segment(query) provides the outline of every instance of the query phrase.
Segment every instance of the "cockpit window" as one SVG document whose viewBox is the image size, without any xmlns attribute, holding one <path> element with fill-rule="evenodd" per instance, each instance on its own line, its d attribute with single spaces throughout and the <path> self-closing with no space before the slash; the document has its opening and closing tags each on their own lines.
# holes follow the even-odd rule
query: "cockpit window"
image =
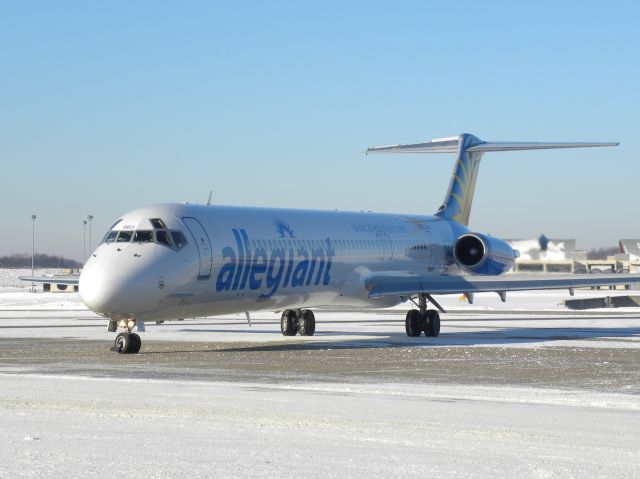
<svg viewBox="0 0 640 479">
<path fill-rule="evenodd" d="M 166 229 L 166 225 L 161 219 L 157 218 L 152 218 L 154 219 L 150 219 L 150 221 L 154 229 Z"/>
<path fill-rule="evenodd" d="M 172 231 L 171 233 L 174 244 L 177 249 L 181 249 L 185 246 L 187 242 L 185 236 L 179 231 Z"/>
<path fill-rule="evenodd" d="M 111 229 L 104 238 L 104 242 L 109 243 L 113 242 L 120 243 L 132 242 L 137 243 L 154 243 L 165 246 L 174 250 L 179 250 L 185 247 L 188 242 L 185 236 L 182 232 L 168 229 L 165 223 L 161 219 L 155 218 L 149 220 L 154 229 L 152 230 L 122 230 L 120 231 Z"/>
<path fill-rule="evenodd" d="M 116 238 L 118 235 L 118 231 L 110 231 L 106 236 L 104 242 L 109 243 L 113 242 Z"/>
<path fill-rule="evenodd" d="M 162 244 L 166 246 L 171 247 L 171 243 L 168 232 L 164 230 L 160 230 L 155 232 L 156 236 L 156 241 L 160 244 Z"/>
<path fill-rule="evenodd" d="M 153 242 L 153 235 L 151 231 L 135 231 L 133 239 L 134 242 L 144 243 Z"/>
<path fill-rule="evenodd" d="M 133 231 L 120 231 L 120 232 L 117 238 L 116 242 L 120 243 L 125 242 L 129 242 L 131 239 L 133 235 Z"/>
<path fill-rule="evenodd" d="M 115 238 L 116 235 L 117 237 L 117 231 L 113 231 L 116 226 L 123 221 L 120 219 L 114 223 L 108 231 L 103 238 L 102 242 L 112 242 Z M 111 237 L 110 236 L 115 232 L 115 236 Z"/>
</svg>

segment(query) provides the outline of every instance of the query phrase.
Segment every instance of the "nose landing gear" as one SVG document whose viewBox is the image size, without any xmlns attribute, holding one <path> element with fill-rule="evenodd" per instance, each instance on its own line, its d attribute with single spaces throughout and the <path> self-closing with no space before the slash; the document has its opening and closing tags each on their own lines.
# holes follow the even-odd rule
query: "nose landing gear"
<svg viewBox="0 0 640 479">
<path fill-rule="evenodd" d="M 135 354 L 139 352 L 141 347 L 141 339 L 139 335 L 135 333 L 121 332 L 116 336 L 115 343 L 115 351 L 121 354 Z"/>
<path fill-rule="evenodd" d="M 117 331 L 117 326 L 126 330 L 121 332 L 116 336 L 112 350 L 117 352 L 119 354 L 135 354 L 140 351 L 142 342 L 140 336 L 137 334 L 132 332 L 132 330 L 136 325 L 136 320 L 130 320 L 127 321 L 123 320 L 119 321 L 109 320 L 109 331 L 113 332 Z"/>
<path fill-rule="evenodd" d="M 315 332 L 315 316 L 311 310 L 295 310 L 289 309 L 284 311 L 283 312 L 281 318 L 281 331 L 284 336 L 294 336 L 298 333 L 302 336 L 313 336 Z"/>
</svg>

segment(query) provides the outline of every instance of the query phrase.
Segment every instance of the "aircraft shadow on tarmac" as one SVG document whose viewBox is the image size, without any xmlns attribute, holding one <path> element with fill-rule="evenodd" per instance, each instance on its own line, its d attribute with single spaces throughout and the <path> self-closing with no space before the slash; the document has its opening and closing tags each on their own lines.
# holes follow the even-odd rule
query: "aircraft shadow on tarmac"
<svg viewBox="0 0 640 479">
<path fill-rule="evenodd" d="M 465 346 L 500 345 L 513 345 L 533 343 L 545 343 L 557 341 L 587 341 L 640 342 L 640 328 L 575 327 L 571 328 L 564 327 L 530 328 L 519 327 L 515 328 L 484 328 L 478 331 L 446 331 L 436 338 L 419 337 L 409 338 L 404 333 L 331 331 L 317 332 L 314 337 L 297 342 L 295 338 L 282 338 L 283 342 L 248 344 L 241 346 L 233 344 L 212 349 L 201 349 L 173 351 L 160 353 L 217 352 L 296 351 L 331 349 L 388 348 Z M 184 329 L 183 332 L 199 333 L 206 332 L 216 332 L 216 329 Z M 280 335 L 279 331 L 267 331 L 263 330 L 250 332 L 271 336 L 276 334 Z M 219 330 L 220 333 L 246 333 L 246 329 L 228 330 Z M 160 352 L 151 351 L 145 354 L 155 354 Z"/>
</svg>

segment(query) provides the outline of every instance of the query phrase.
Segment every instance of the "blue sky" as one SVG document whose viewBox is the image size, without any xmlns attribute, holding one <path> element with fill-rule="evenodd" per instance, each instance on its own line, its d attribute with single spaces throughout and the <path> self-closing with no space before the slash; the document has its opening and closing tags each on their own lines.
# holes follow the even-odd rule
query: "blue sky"
<svg viewBox="0 0 640 479">
<path fill-rule="evenodd" d="M 638 59 L 640 6 L 635 2 L 332 2 L 143 2 L 0 2 L 0 159 L 3 177 L 1 192 L 3 232 L 0 255 L 31 250 L 31 213 L 37 213 L 37 251 L 81 258 L 83 217 L 94 214 L 93 237 L 98 239 L 120 214 L 146 204 L 171 201 L 204 202 L 212 188 L 215 203 L 305 208 L 366 210 L 430 214 L 441 202 L 450 178 L 453 156 L 363 156 L 366 146 L 421 141 L 470 131 L 485 140 L 621 141 L 619 148 L 560 152 L 499 153 L 484 156 L 471 217 L 472 229 L 505 237 L 572 237 L 584 248 L 612 245 L 621 237 L 639 237 L 637 188 L 640 174 L 637 158 L 640 70 Z"/>
</svg>

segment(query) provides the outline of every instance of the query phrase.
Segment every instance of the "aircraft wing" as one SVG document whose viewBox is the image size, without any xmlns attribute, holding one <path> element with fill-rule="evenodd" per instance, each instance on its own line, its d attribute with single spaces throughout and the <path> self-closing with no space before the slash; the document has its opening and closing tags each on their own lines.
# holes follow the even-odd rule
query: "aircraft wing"
<svg viewBox="0 0 640 479">
<path fill-rule="evenodd" d="M 36 283 L 60 284 L 69 285 L 79 285 L 79 275 L 69 275 L 67 276 L 46 276 L 30 277 L 32 276 L 18 278 L 22 281 Z"/>
<path fill-rule="evenodd" d="M 418 294 L 451 294 L 489 292 L 503 293 L 509 291 L 567 289 L 601 286 L 626 285 L 640 283 L 640 274 L 593 274 L 577 275 L 573 274 L 557 275 L 511 274 L 500 276 L 455 276 L 433 275 L 419 275 L 384 273 L 380 273 L 371 275 L 365 282 L 365 286 L 369 291 L 369 297 L 374 298 L 388 296 L 410 296 Z"/>
</svg>

